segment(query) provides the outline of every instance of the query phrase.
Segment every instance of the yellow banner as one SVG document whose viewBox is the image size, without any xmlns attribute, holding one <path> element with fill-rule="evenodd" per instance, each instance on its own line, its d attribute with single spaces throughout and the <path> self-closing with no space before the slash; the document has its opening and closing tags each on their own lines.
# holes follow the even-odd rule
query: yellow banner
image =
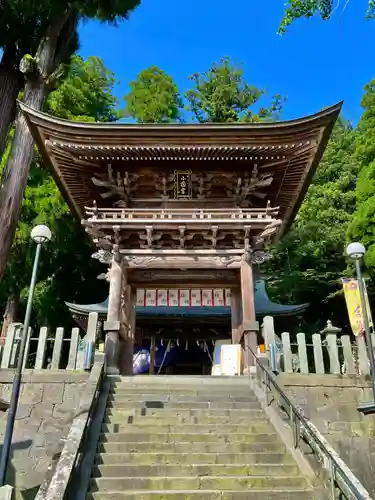
<svg viewBox="0 0 375 500">
<path fill-rule="evenodd" d="M 364 335 L 364 326 L 363 315 L 360 297 L 359 287 L 357 279 L 343 279 L 342 281 L 347 308 L 350 322 L 353 333 L 355 336 Z M 373 325 L 372 318 L 368 299 L 367 290 L 364 283 L 366 307 L 370 326 L 372 329 Z"/>
</svg>

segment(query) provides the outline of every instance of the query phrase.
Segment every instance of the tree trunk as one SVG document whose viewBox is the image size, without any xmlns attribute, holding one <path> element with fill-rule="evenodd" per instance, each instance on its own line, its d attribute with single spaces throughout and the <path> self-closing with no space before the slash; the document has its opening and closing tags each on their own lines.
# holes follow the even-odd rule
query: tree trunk
<svg viewBox="0 0 375 500">
<path fill-rule="evenodd" d="M 15 118 L 16 108 L 16 100 L 19 92 L 23 85 L 23 79 L 22 75 L 18 69 L 19 64 L 19 60 L 11 47 L 5 47 L 0 66 L 0 114 L 1 118 L 0 123 L 0 162 L 6 146 L 6 142 L 10 128 Z"/>
<path fill-rule="evenodd" d="M 20 214 L 24 193 L 27 183 L 29 170 L 33 154 L 33 148 L 34 142 L 23 114 L 19 113 L 16 120 L 15 133 L 8 162 L 3 172 L 0 188 L 0 281 L 2 279 Z M 52 74 L 56 69 L 56 52 L 60 34 L 70 15 L 68 11 L 54 25 L 50 26 L 46 35 L 40 42 L 35 58 L 26 57 L 21 63 L 21 70 L 26 76 L 24 103 L 37 110 L 42 110 L 47 93 L 47 83 Z"/>
<path fill-rule="evenodd" d="M 25 189 L 27 182 L 30 164 L 33 156 L 33 139 L 29 130 L 25 119 L 23 115 L 19 114 L 16 121 L 15 133 L 8 162 L 4 170 L 0 190 L 0 281 L 3 276 L 7 260 L 12 244 L 13 239 L 20 213 Z M 36 109 L 41 109 L 45 98 L 44 81 L 38 81 L 27 82 L 25 88 L 25 103 Z"/>
<path fill-rule="evenodd" d="M 5 312 L 3 317 L 4 319 L 0 336 L 0 345 L 3 345 L 5 342 L 8 329 L 10 324 L 14 322 L 16 317 L 19 299 L 19 295 L 15 293 L 11 293 L 8 297 Z"/>
</svg>

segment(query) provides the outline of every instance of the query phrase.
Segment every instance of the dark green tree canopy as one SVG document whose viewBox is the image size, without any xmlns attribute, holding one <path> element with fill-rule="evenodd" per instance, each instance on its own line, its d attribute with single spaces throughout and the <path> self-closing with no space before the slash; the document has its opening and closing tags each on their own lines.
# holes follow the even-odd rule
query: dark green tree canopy
<svg viewBox="0 0 375 500">
<path fill-rule="evenodd" d="M 200 123 L 210 122 L 219 123 L 223 122 L 256 121 L 267 118 L 280 112 L 282 100 L 281 96 L 275 96 L 269 108 L 260 107 L 256 113 L 251 109 L 265 93 L 264 90 L 248 84 L 245 79 L 243 67 L 234 65 L 227 56 L 216 63 L 206 72 L 193 74 L 190 79 L 193 83 L 193 88 L 187 91 L 185 95 L 189 103 L 188 109 L 192 112 L 194 119 Z"/>
<path fill-rule="evenodd" d="M 289 0 L 285 8 L 284 16 L 279 27 L 278 34 L 284 34 L 287 30 L 287 29 L 296 19 L 305 18 L 310 18 L 318 15 L 324 20 L 328 20 L 334 12 L 334 11 L 340 9 L 338 2 L 335 7 L 333 0 Z M 369 19 L 375 17 L 375 0 L 368 0 L 368 4 L 366 13 L 366 17 Z M 344 11 L 350 0 L 342 4 L 341 11 L 342 13 Z"/>
<path fill-rule="evenodd" d="M 7 264 L 5 275 L 0 288 L 0 303 L 3 309 L 9 293 L 14 290 L 23 296 L 27 295 L 35 247 L 30 240 L 30 232 L 33 226 L 40 223 L 48 224 L 53 234 L 53 239 L 43 250 L 34 306 L 37 321 L 53 326 L 69 321 L 69 316 L 63 302 L 67 300 L 82 300 L 95 301 L 101 293 L 105 295 L 105 283 L 98 281 L 96 276 L 104 270 L 91 256 L 94 250 L 79 222 L 73 218 L 57 187 L 37 153 L 31 167 L 20 218 L 12 247 L 11 257 Z M 74 56 L 70 68 L 58 89 L 51 93 L 46 104 L 46 110 L 56 116 L 75 120 L 92 121 L 100 120 L 112 121 L 116 115 L 116 100 L 111 93 L 116 82 L 112 72 L 107 69 L 98 57 L 89 57 L 86 62 L 80 57 Z M 3 165 L 7 161 L 4 154 Z"/>
<path fill-rule="evenodd" d="M 152 66 L 138 73 L 136 80 L 130 82 L 130 92 L 124 97 L 126 106 L 124 116 L 133 118 L 139 123 L 169 123 L 181 121 L 181 110 L 183 106 L 182 100 L 179 94 L 178 89 L 172 78 L 161 69 L 156 66 Z"/>
<path fill-rule="evenodd" d="M 292 228 L 272 251 L 274 257 L 261 271 L 268 279 L 270 293 L 273 297 L 283 301 L 312 303 L 310 323 L 319 322 L 323 323 L 331 316 L 342 326 L 347 319 L 340 278 L 350 272 L 344 251 L 348 239 L 357 239 L 367 245 L 366 263 L 371 274 L 375 264 L 375 80 L 367 84 L 362 102 L 364 110 L 359 126 L 354 129 L 342 119 L 337 123 L 321 163 Z M 63 301 L 95 302 L 104 298 L 107 291 L 106 283 L 98 281 L 96 277 L 102 270 L 101 266 L 90 257 L 93 250 L 79 223 L 73 219 L 55 184 L 38 155 L 35 154 L 11 255 L 0 291 L 0 306 L 4 307 L 8 296 L 15 286 L 22 296 L 26 295 L 35 248 L 29 238 L 31 227 L 37 223 L 47 223 L 54 232 L 54 240 L 44 249 L 36 298 L 37 322 L 53 325 L 70 322 Z M 194 121 L 229 121 L 274 119 L 281 109 L 282 99 L 278 96 L 270 106 L 263 108 L 259 105 L 267 97 L 264 91 L 247 84 L 242 69 L 224 58 L 205 73 L 193 75 L 193 85 L 186 96 Z M 116 81 L 113 73 L 106 68 L 100 59 L 91 56 L 86 62 L 80 57 L 74 56 L 67 72 L 58 81 L 57 89 L 50 94 L 44 109 L 57 116 L 74 120 L 95 121 L 114 121 L 118 115 L 113 91 Z M 139 74 L 126 97 L 126 114 L 140 123 L 180 121 L 183 105 L 177 87 L 172 78 L 159 68 L 152 66 Z M 375 289 L 370 280 L 369 291 L 374 295 Z M 6 154 L 1 165 L 6 164 Z"/>
<path fill-rule="evenodd" d="M 356 211 L 348 230 L 348 238 L 352 240 L 357 240 L 362 242 L 367 248 L 365 259 L 366 265 L 370 268 L 371 272 L 375 269 L 375 80 L 372 80 L 365 88 L 365 93 L 362 100 L 362 104 L 364 111 L 358 126 L 358 132 L 356 154 L 361 165 L 361 169 L 358 178 L 356 190 L 356 200 L 357 202 Z"/>
<path fill-rule="evenodd" d="M 310 309 L 315 315 L 314 322 L 317 318 L 316 312 L 326 310 L 325 315 L 320 318 L 323 324 L 331 314 L 336 312 L 336 316 L 342 325 L 342 317 L 346 318 L 345 307 L 342 295 L 340 278 L 344 276 L 347 265 L 344 253 L 346 241 L 346 232 L 356 208 L 356 180 L 360 166 L 355 155 L 356 138 L 357 134 L 348 124 L 341 120 L 336 125 L 331 139 L 316 174 L 294 223 L 291 229 L 273 250 L 273 258 L 264 269 L 268 278 L 270 291 L 276 298 L 297 303 L 309 302 L 314 306 Z"/>
<path fill-rule="evenodd" d="M 69 120 L 101 122 L 111 122 L 118 119 L 118 112 L 116 111 L 117 99 L 113 96 L 113 92 L 116 81 L 114 73 L 107 69 L 100 58 L 92 56 L 88 58 L 86 62 L 80 56 L 74 55 L 68 70 L 67 77 L 60 84 L 58 88 L 50 96 L 47 103 L 47 112 L 53 115 Z"/>
<path fill-rule="evenodd" d="M 140 0 L 42 0 L 41 7 L 33 0 L 25 8 L 27 23 L 32 22 L 36 29 L 39 25 L 42 31 L 35 33 L 35 51 L 23 55 L 19 65 L 17 57 L 7 62 L 7 66 L 0 64 L 0 123 L 0 156 L 2 155 L 11 124 L 15 116 L 15 101 L 19 88 L 19 71 L 24 75 L 24 102 L 35 109 L 42 109 L 49 94 L 56 85 L 64 70 L 64 66 L 70 59 L 77 47 L 77 28 L 80 20 L 86 18 L 95 18 L 116 24 L 127 17 L 130 11 L 138 5 Z M 16 120 L 14 137 L 7 164 L 2 173 L 0 196 L 0 281 L 3 277 L 19 218 L 28 175 L 33 156 L 33 141 L 26 122 L 19 116 Z M 22 7 L 25 0 L 8 0 L 8 6 L 16 12 L 14 20 L 10 15 L 5 27 L 6 33 L 18 33 L 18 38 L 7 42 L 0 37 L 0 47 L 4 47 L 4 55 L 10 47 L 17 46 L 18 39 L 22 37 L 23 24 L 18 22 L 18 13 L 14 9 Z M 15 73 L 14 66 L 19 67 Z"/>
</svg>

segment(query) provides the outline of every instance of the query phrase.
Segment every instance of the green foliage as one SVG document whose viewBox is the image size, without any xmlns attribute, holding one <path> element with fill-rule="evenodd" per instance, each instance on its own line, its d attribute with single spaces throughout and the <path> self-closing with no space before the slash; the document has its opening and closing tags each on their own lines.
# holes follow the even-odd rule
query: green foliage
<svg viewBox="0 0 375 500">
<path fill-rule="evenodd" d="M 310 18 L 318 14 L 323 20 L 328 20 L 334 12 L 334 5 L 333 0 L 289 0 L 285 7 L 284 16 L 279 27 L 278 34 L 285 34 L 288 28 L 296 19 L 305 18 Z M 368 5 L 366 14 L 366 18 L 375 18 L 375 0 L 368 0 Z M 343 4 L 342 12 L 346 9 L 349 0 Z"/>
<path fill-rule="evenodd" d="M 367 247 L 366 263 L 371 271 L 375 265 L 375 79 L 366 86 L 362 103 L 364 110 L 359 126 L 354 130 L 342 119 L 337 123 L 325 153 L 292 228 L 272 250 L 273 259 L 260 269 L 268 278 L 270 295 L 281 301 L 298 303 L 311 302 L 313 316 L 308 320 L 318 328 L 333 314 L 338 323 L 347 318 L 339 279 L 348 272 L 344 251 L 348 238 L 361 240 Z M 4 307 L 8 294 L 16 288 L 23 298 L 27 295 L 33 257 L 35 249 L 29 238 L 31 227 L 37 223 L 47 223 L 53 231 L 54 240 L 44 248 L 36 293 L 36 314 L 38 323 L 68 323 L 68 315 L 63 301 L 93 302 L 105 296 L 107 285 L 95 278 L 102 270 L 100 265 L 90 257 L 93 250 L 78 221 L 73 219 L 54 182 L 37 155 L 31 168 L 20 220 L 13 246 L 12 254 L 0 292 L 0 304 Z M 284 100 L 278 95 L 268 108 L 259 107 L 260 100 L 264 98 L 264 91 L 248 84 L 241 69 L 225 58 L 218 64 L 212 66 L 207 73 L 192 75 L 194 85 L 186 95 L 193 118 L 197 122 L 230 122 L 268 120 L 277 118 Z M 47 112 L 66 119 L 90 121 L 113 121 L 117 118 L 116 105 L 113 90 L 116 83 L 115 77 L 98 58 L 91 57 L 86 61 L 74 55 L 68 72 L 61 80 L 57 89 L 51 93 L 46 106 Z M 183 105 L 176 85 L 170 77 L 160 69 L 153 66 L 140 73 L 126 98 L 126 115 L 141 123 L 168 122 L 180 122 Z M 5 164 L 9 146 L 1 165 Z"/>
<path fill-rule="evenodd" d="M 91 56 L 84 62 L 81 56 L 74 55 L 69 68 L 68 77 L 62 81 L 57 90 L 50 95 L 47 105 L 47 112 L 54 115 L 68 120 L 102 122 L 111 122 L 118 119 L 118 114 L 115 108 L 117 104 L 117 100 L 113 95 L 113 91 L 116 81 L 114 74 L 106 68 L 100 58 Z"/>
<path fill-rule="evenodd" d="M 122 21 L 128 19 L 130 12 L 134 10 L 140 4 L 140 0 L 75 0 L 75 2 L 71 2 L 70 0 L 63 0 L 62 4 L 65 4 L 66 8 L 71 8 L 76 9 L 81 17 L 86 18 L 96 18 L 104 22 L 109 22 L 116 25 Z M 56 0 L 50 0 L 53 2 Z"/>
<path fill-rule="evenodd" d="M 261 107 L 256 114 L 251 109 L 265 93 L 265 91 L 249 84 L 245 81 L 243 68 L 235 65 L 227 57 L 220 60 L 218 64 L 214 64 L 207 72 L 193 74 L 190 78 L 195 86 L 186 92 L 186 97 L 189 103 L 188 110 L 192 112 L 194 119 L 200 123 L 212 122 L 216 123 L 246 121 L 257 121 L 277 116 L 281 110 L 283 100 L 280 95 L 275 96 L 269 108 Z"/>
<path fill-rule="evenodd" d="M 345 315 L 343 297 L 337 298 L 337 294 L 341 294 L 341 286 L 340 279 L 345 272 L 347 263 L 344 254 L 346 239 L 346 231 L 356 207 L 356 197 L 355 193 L 356 179 L 360 167 L 355 155 L 355 150 L 357 133 L 347 124 L 341 121 L 337 125 L 316 174 L 294 223 L 291 229 L 273 251 L 274 258 L 269 262 L 265 270 L 269 278 L 269 288 L 273 296 L 281 300 L 289 300 L 296 303 L 312 302 L 314 314 L 326 307 L 327 315 L 321 318 L 324 324 L 328 315 L 337 307 Z"/>
<path fill-rule="evenodd" d="M 356 155 L 362 166 L 358 179 L 356 192 L 357 208 L 352 221 L 348 229 L 348 238 L 352 240 L 358 240 L 366 246 L 367 250 L 365 257 L 365 261 L 368 268 L 372 271 L 375 269 L 375 80 L 372 80 L 365 88 L 365 93 L 361 103 L 364 109 L 358 128 L 359 132 L 357 140 Z"/>
<path fill-rule="evenodd" d="M 129 13 L 139 5 L 140 0 L 8 0 L 0 2 L 0 49 L 4 50 L 1 58 L 2 72 L 11 76 L 13 82 L 18 76 L 15 91 L 23 89 L 24 73 L 37 73 L 43 77 L 47 94 L 55 87 L 59 76 L 64 65 L 69 64 L 72 56 L 78 48 L 78 24 L 83 19 L 96 19 L 116 25 L 128 17 Z M 4 137 L 11 125 L 12 113 L 8 114 L 5 119 L 7 123 L 3 122 L 3 132 L 0 147 L 0 157 L 3 150 Z M 14 101 L 14 94 L 10 98 Z"/>
<path fill-rule="evenodd" d="M 39 0 L 9 0 L 0 2 L 0 48 L 15 43 L 22 57 L 25 53 L 34 53 L 41 38 L 54 23 L 63 18 L 66 13 L 80 18 L 95 18 L 105 22 L 118 23 L 128 18 L 129 13 L 139 5 L 141 0 Z"/>
<path fill-rule="evenodd" d="M 139 123 L 169 123 L 181 121 L 180 111 L 183 106 L 182 100 L 179 94 L 178 89 L 172 78 L 161 69 L 155 66 L 152 66 L 138 73 L 136 80 L 130 83 L 130 92 L 124 97 L 126 105 L 124 116 L 133 118 Z"/>
<path fill-rule="evenodd" d="M 93 247 L 78 221 L 73 218 L 55 183 L 37 153 L 31 167 L 20 218 L 13 244 L 12 250 L 0 291 L 0 302 L 3 308 L 10 291 L 17 291 L 23 298 L 27 295 L 35 247 L 30 240 L 30 231 L 35 224 L 45 223 L 52 229 L 53 241 L 43 247 L 34 305 L 37 322 L 55 326 L 69 321 L 69 316 L 63 301 L 97 301 L 98 295 L 105 294 L 106 284 L 97 280 L 97 275 L 102 272 L 102 267 L 91 258 Z M 91 57 L 86 61 L 77 56 L 73 58 L 70 70 L 58 89 L 52 92 L 46 105 L 47 110 L 57 116 L 88 121 L 112 121 L 116 116 L 116 101 L 111 92 L 116 82 L 112 72 L 107 69 L 99 58 Z M 7 153 L 2 160 L 5 165 Z"/>
</svg>

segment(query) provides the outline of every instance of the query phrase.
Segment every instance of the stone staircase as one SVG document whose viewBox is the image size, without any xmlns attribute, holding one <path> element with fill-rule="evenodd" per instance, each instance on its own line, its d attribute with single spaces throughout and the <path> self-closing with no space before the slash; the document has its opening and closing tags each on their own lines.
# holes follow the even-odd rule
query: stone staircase
<svg viewBox="0 0 375 500">
<path fill-rule="evenodd" d="M 214 499 L 304 500 L 316 498 L 311 487 L 265 414 L 245 378 L 181 377 L 152 377 L 113 378 L 98 446 L 95 463 L 92 472 L 87 500 L 99 500 Z"/>
</svg>

